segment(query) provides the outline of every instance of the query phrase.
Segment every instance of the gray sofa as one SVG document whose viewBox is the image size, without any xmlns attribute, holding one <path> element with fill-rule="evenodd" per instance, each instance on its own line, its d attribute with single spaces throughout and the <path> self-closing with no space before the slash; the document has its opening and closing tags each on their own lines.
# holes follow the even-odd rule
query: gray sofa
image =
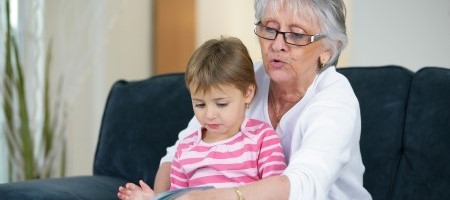
<svg viewBox="0 0 450 200">
<path fill-rule="evenodd" d="M 366 167 L 364 178 L 364 185 L 375 199 L 450 199 L 450 69 L 434 67 L 426 67 L 414 73 L 400 66 L 352 67 L 339 69 L 350 81 L 360 102 L 362 119 L 361 148 L 363 160 Z M 159 164 L 159 160 L 165 153 L 165 148 L 173 144 L 179 131 L 186 126 L 193 114 L 188 93 L 185 87 L 183 74 L 167 74 L 139 81 L 119 81 L 114 84 L 110 92 L 104 112 L 93 169 L 93 175 L 85 176 L 37 180 L 4 184 L 0 184 L 0 199 L 116 199 L 117 187 L 129 181 L 136 182 L 141 178 L 152 185 Z"/>
</svg>

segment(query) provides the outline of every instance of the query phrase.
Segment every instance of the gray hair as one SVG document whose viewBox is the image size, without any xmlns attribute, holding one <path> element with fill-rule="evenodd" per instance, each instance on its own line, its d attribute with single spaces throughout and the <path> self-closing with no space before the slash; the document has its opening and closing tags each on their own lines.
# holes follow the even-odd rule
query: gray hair
<svg viewBox="0 0 450 200">
<path fill-rule="evenodd" d="M 328 63 L 324 63 L 324 67 L 332 65 L 336 65 L 340 54 L 343 48 L 347 45 L 348 41 L 345 22 L 346 10 L 343 0 L 255 0 L 255 17 L 257 22 L 261 21 L 267 8 L 272 9 L 276 9 L 282 6 L 290 12 L 300 15 L 305 14 L 318 23 L 321 33 L 327 36 L 323 39 L 322 39 L 325 45 L 331 49 L 332 53 L 331 57 Z"/>
</svg>

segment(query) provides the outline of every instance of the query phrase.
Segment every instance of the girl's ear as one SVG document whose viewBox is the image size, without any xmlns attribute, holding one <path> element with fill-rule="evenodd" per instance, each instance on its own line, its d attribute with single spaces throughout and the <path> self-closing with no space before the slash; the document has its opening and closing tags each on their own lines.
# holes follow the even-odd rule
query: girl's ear
<svg viewBox="0 0 450 200">
<path fill-rule="evenodd" d="M 247 104 L 251 104 L 250 103 L 252 100 L 254 96 L 256 87 L 255 85 L 252 85 L 248 86 L 246 92 L 245 97 L 245 101 Z"/>
</svg>

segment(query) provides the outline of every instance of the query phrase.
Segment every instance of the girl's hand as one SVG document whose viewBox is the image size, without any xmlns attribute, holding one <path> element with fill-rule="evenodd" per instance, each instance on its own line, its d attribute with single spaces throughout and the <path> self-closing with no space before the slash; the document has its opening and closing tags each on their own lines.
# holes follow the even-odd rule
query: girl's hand
<svg viewBox="0 0 450 200">
<path fill-rule="evenodd" d="M 120 186 L 119 188 L 119 192 L 117 194 L 118 198 L 122 200 L 150 200 L 154 198 L 155 194 L 153 190 L 146 183 L 141 180 L 139 181 L 140 187 L 132 183 L 127 183 L 124 187 Z"/>
</svg>

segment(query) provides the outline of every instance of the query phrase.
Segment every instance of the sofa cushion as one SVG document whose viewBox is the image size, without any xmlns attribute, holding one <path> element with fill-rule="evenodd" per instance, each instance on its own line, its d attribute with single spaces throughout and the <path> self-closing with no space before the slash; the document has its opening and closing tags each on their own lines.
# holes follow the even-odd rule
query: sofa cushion
<svg viewBox="0 0 450 200">
<path fill-rule="evenodd" d="M 366 168 L 364 176 L 364 187 L 370 192 L 374 199 L 387 199 L 391 194 L 395 175 L 401 155 L 401 142 L 409 88 L 413 73 L 405 68 L 397 66 L 385 66 L 381 67 L 360 67 L 342 68 L 338 71 L 345 75 L 351 84 L 358 99 L 360 104 L 361 114 L 361 134 L 360 143 L 363 162 Z"/>
<path fill-rule="evenodd" d="M 413 78 L 407 112 L 405 128 L 404 143 L 404 154 L 401 160 L 395 188 L 392 199 L 450 199 L 450 69 L 431 67 L 420 69 Z"/>
<path fill-rule="evenodd" d="M 118 185 L 123 185 L 126 181 L 122 179 L 102 176 L 81 176 L 77 177 L 74 177 L 51 179 L 32 180 L 23 182 L 18 182 L 6 184 L 0 184 L 0 192 L 1 190 L 0 199 L 48 200 L 58 200 L 81 199 L 95 199 L 99 200 L 104 199 L 117 199 Z"/>
<path fill-rule="evenodd" d="M 159 165 L 159 161 L 166 153 L 165 148 L 174 144 L 177 139 L 179 131 L 186 127 L 189 121 L 193 116 L 192 106 L 189 93 L 184 85 L 184 75 L 180 73 L 150 77 L 148 80 L 129 82 L 125 81 L 119 81 L 114 84 L 110 92 L 104 112 L 94 164 L 94 174 L 99 175 L 112 176 L 122 178 L 136 183 L 141 179 L 152 185 Z"/>
</svg>

